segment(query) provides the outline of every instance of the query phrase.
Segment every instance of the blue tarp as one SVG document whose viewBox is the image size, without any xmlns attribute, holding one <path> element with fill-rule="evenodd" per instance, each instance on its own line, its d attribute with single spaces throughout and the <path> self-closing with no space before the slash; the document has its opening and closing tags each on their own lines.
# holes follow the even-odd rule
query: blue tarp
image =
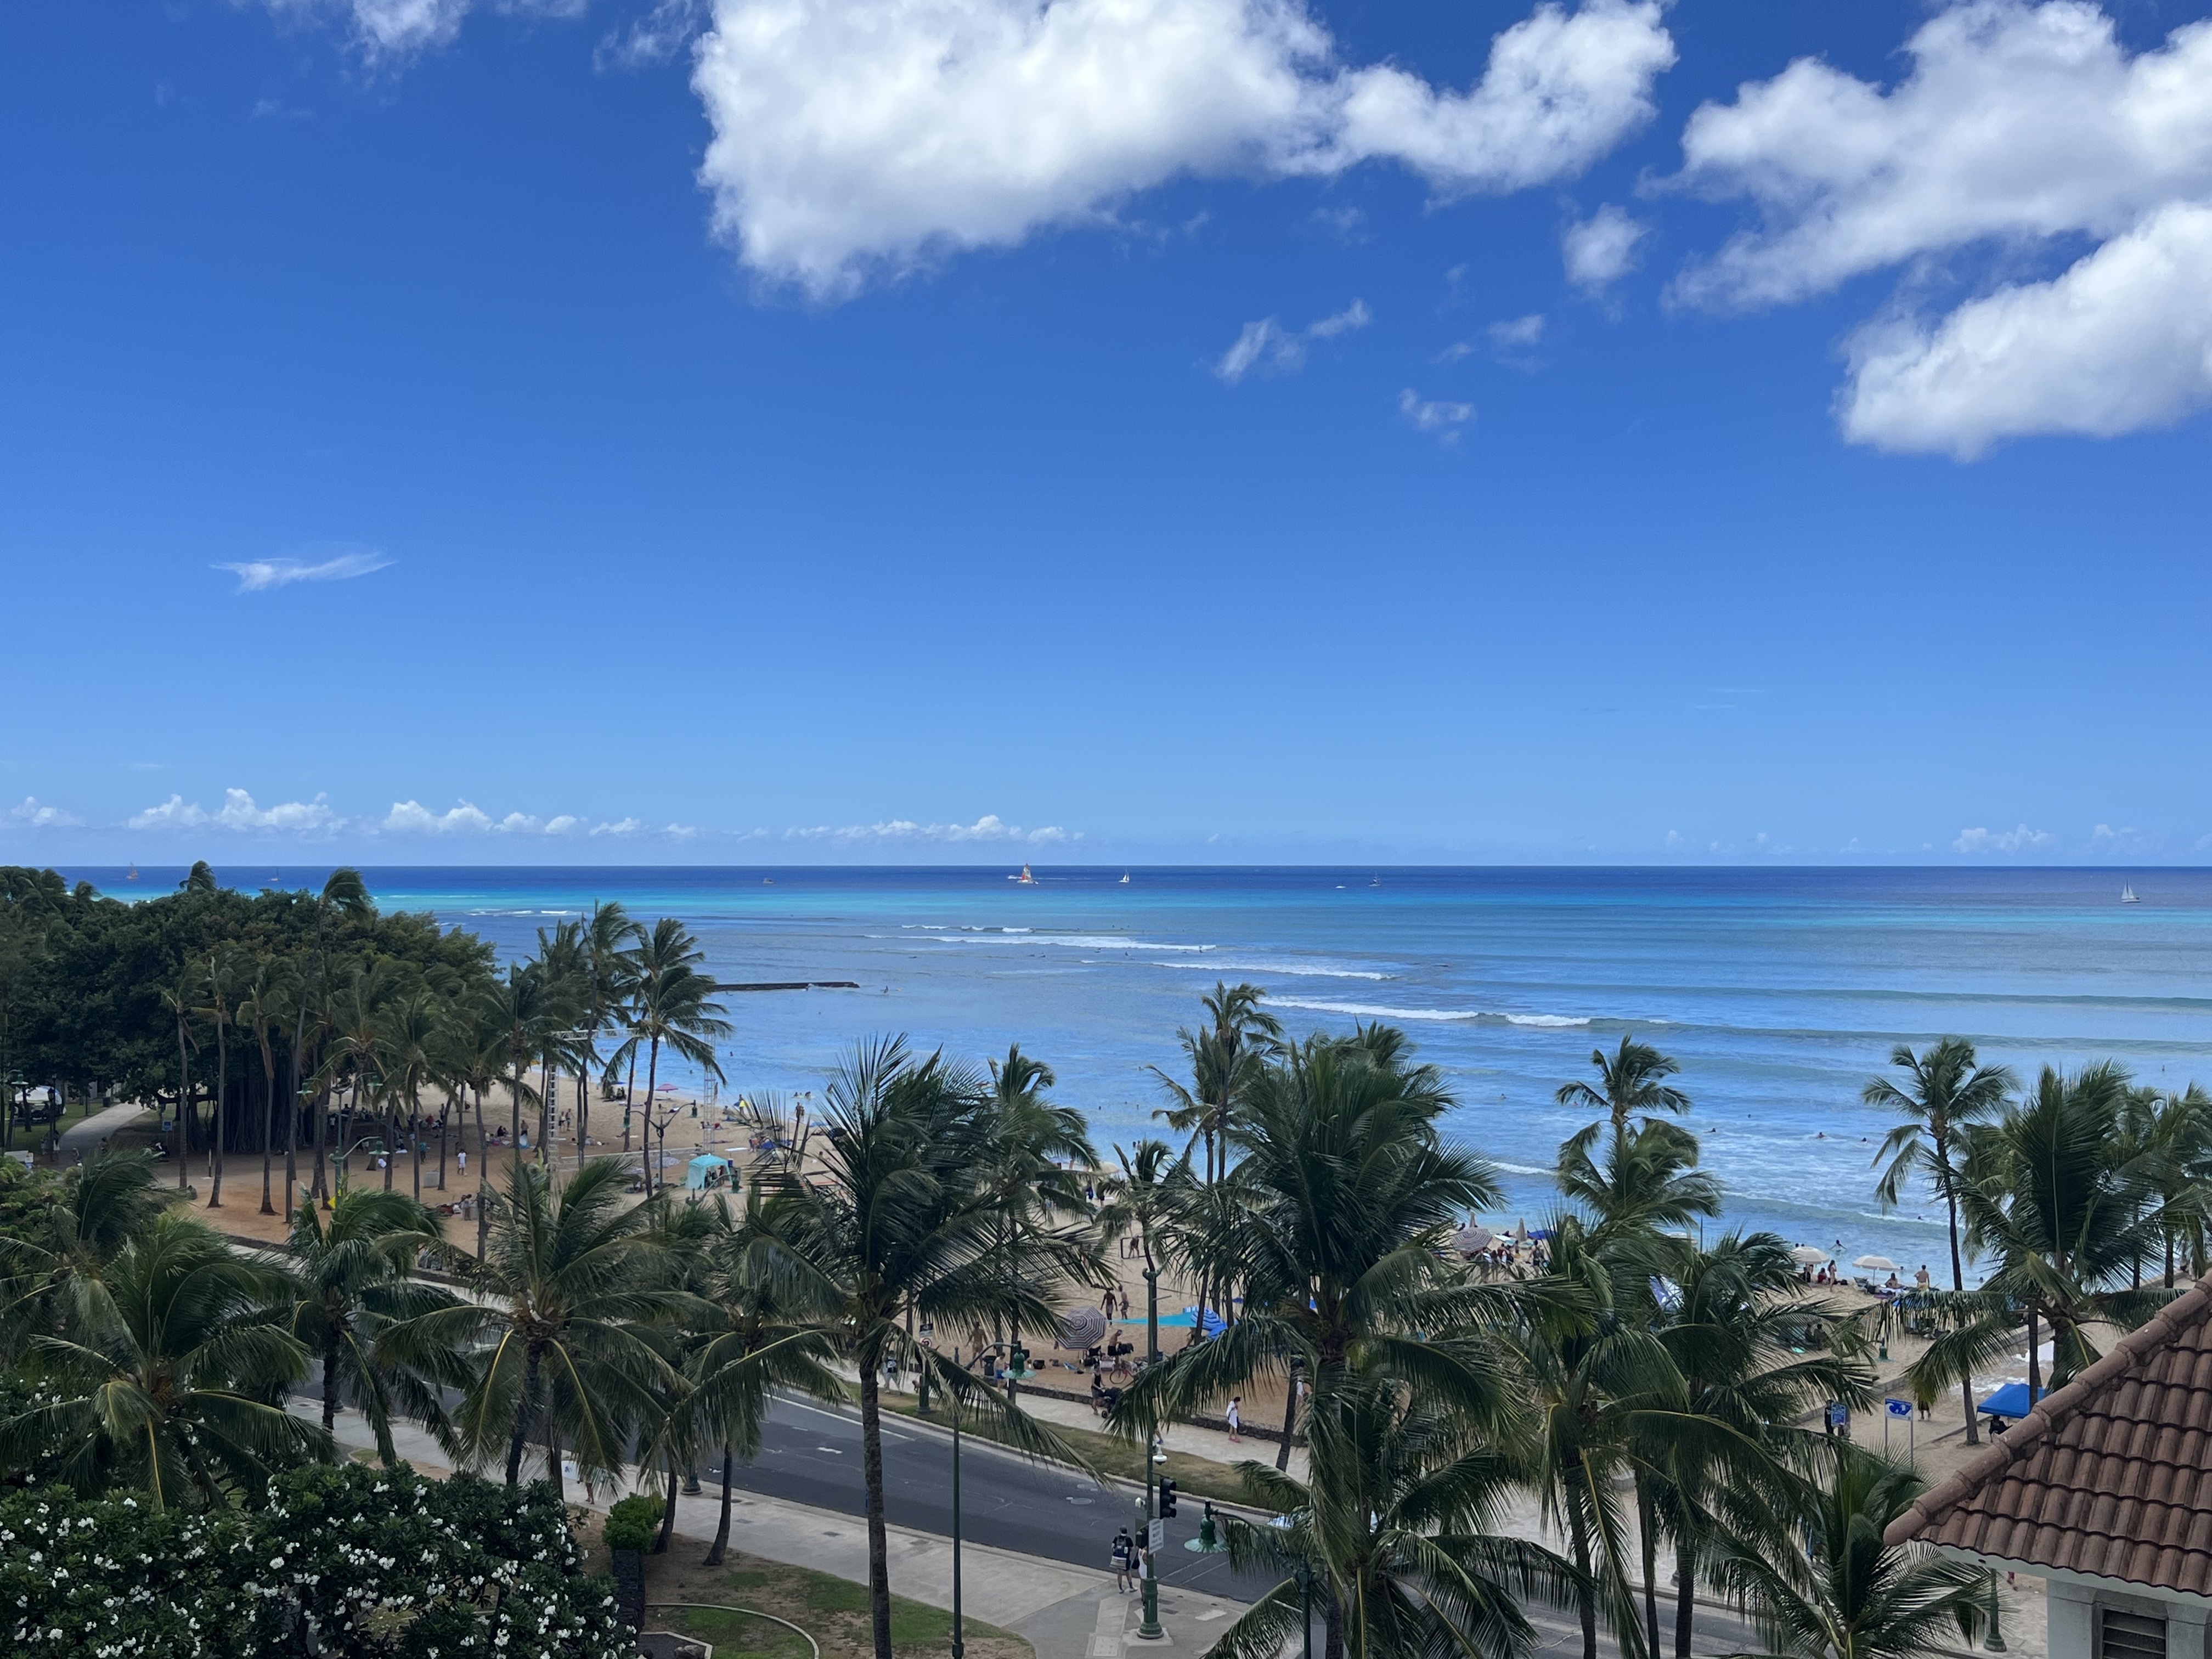
<svg viewBox="0 0 2212 1659">
<path fill-rule="evenodd" d="M 1983 1413 L 2013 1420 L 2024 1418 L 2030 1409 L 2031 1402 L 2027 1384 L 2014 1382 L 1999 1388 L 1980 1403 L 1978 1409 Z M 2049 1390 L 2039 1390 L 2038 1400 Z"/>
</svg>

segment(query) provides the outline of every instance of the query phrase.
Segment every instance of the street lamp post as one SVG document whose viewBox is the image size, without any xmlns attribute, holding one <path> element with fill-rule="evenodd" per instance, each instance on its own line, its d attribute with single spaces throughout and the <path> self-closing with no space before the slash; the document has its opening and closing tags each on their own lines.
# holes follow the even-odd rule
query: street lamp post
<svg viewBox="0 0 2212 1659">
<path fill-rule="evenodd" d="M 964 1659 L 963 1611 L 960 1404 L 957 1389 L 948 1385 L 945 1391 L 950 1402 L 952 1453 L 952 1468 L 951 1486 L 952 1561 L 952 1615 L 951 1659 Z M 991 1344 L 976 1351 L 978 1360 L 984 1355 L 1008 1344 Z M 925 1346 L 933 1346 L 931 1334 L 926 1327 L 920 1339 Z M 953 1349 L 953 1364 L 960 1365 L 959 1349 Z"/>
<path fill-rule="evenodd" d="M 1145 1501 L 1146 1521 L 1142 1590 L 1142 1619 L 1135 1637 L 1143 1640 L 1158 1640 L 1165 1634 L 1158 1619 L 1158 1552 L 1152 1540 L 1153 1528 L 1158 1519 L 1156 1498 L 1158 1467 L 1165 1462 L 1165 1454 L 1156 1429 L 1148 1451 L 1146 1491 Z"/>
</svg>

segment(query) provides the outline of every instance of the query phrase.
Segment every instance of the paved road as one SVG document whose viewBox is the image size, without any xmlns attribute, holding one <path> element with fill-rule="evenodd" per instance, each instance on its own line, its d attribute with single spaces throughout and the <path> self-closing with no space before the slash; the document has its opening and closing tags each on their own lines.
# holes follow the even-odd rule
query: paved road
<svg viewBox="0 0 2212 1659">
<path fill-rule="evenodd" d="M 100 1147 L 114 1133 L 137 1121 L 146 1112 L 142 1106 L 128 1104 L 108 1107 L 64 1129 L 59 1137 L 58 1162 L 62 1167 L 75 1165 Z"/>
<path fill-rule="evenodd" d="M 980 1543 L 1103 1570 L 1115 1530 L 1123 1523 L 1139 1533 L 1140 1498 L 1117 1486 L 1105 1488 L 1058 1466 L 1034 1465 L 989 1445 L 963 1439 L 962 1462 L 963 1537 Z M 781 1400 L 772 1408 L 760 1457 L 734 1477 L 743 1489 L 857 1516 L 864 1513 L 860 1424 L 857 1414 Z M 940 1535 L 951 1533 L 951 1447 L 946 1435 L 889 1419 L 884 1431 L 887 1521 Z M 1163 1582 L 1243 1601 L 1255 1599 L 1273 1581 L 1235 1575 L 1223 1556 L 1188 1553 L 1182 1545 L 1198 1533 L 1200 1503 L 1185 1498 L 1168 1528 Z"/>
</svg>

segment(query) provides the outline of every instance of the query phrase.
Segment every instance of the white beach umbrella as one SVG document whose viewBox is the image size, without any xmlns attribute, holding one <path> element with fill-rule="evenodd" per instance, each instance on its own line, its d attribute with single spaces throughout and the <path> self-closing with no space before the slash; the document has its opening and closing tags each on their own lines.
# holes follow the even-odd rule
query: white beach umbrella
<svg viewBox="0 0 2212 1659">
<path fill-rule="evenodd" d="M 1875 1271 L 1894 1272 L 1898 1265 L 1890 1259 L 1881 1255 L 1868 1255 L 1855 1259 L 1851 1265 L 1856 1267 Z"/>
<path fill-rule="evenodd" d="M 1494 1237 L 1486 1228 L 1473 1226 L 1458 1230 L 1453 1236 L 1452 1242 L 1455 1249 L 1465 1253 L 1474 1253 L 1487 1249 Z"/>
<path fill-rule="evenodd" d="M 1097 1308 L 1085 1306 L 1078 1308 L 1061 1316 L 1059 1322 L 1060 1346 L 1065 1351 L 1079 1352 L 1102 1343 L 1108 1332 L 1108 1323 L 1105 1315 Z"/>
<path fill-rule="evenodd" d="M 1790 1253 L 1791 1259 L 1801 1266 L 1813 1266 L 1825 1261 L 1829 1259 L 1829 1252 L 1815 1247 L 1801 1245 L 1791 1249 Z"/>
</svg>

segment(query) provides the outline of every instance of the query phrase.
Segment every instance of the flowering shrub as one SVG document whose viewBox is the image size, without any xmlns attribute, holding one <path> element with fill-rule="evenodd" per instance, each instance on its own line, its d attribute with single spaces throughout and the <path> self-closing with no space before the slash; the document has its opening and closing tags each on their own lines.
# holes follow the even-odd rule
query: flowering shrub
<svg viewBox="0 0 2212 1659">
<path fill-rule="evenodd" d="M 224 1659 L 318 1651 L 334 1659 L 406 1655 L 410 1659 L 611 1659 L 635 1650 L 605 1578 L 586 1577 L 562 1507 L 542 1483 L 514 1491 L 465 1477 L 429 1482 L 403 1466 L 394 1471 L 354 1465 L 303 1468 L 276 1478 L 259 1511 L 156 1512 L 132 1497 L 87 1500 L 50 1486 L 0 1498 L 0 1651 L 105 1659 Z"/>
</svg>

